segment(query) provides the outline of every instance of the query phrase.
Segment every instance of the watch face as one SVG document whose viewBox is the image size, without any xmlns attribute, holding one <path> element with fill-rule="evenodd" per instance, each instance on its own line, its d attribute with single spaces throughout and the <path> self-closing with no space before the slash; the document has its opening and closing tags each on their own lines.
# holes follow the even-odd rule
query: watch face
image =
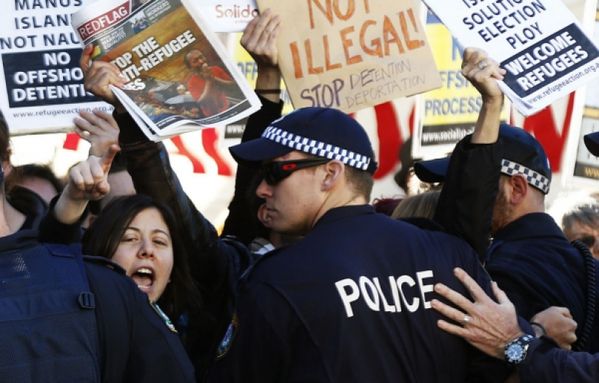
<svg viewBox="0 0 599 383">
<path fill-rule="evenodd" d="M 522 345 L 518 344 L 512 344 L 506 351 L 506 356 L 509 362 L 517 362 L 521 360 L 523 358 L 524 352 Z"/>
<path fill-rule="evenodd" d="M 529 345 L 535 338 L 530 335 L 524 335 L 517 338 L 508 344 L 504 350 L 504 355 L 507 362 L 511 364 L 517 365 L 523 362 L 526 357 L 527 352 Z"/>
</svg>

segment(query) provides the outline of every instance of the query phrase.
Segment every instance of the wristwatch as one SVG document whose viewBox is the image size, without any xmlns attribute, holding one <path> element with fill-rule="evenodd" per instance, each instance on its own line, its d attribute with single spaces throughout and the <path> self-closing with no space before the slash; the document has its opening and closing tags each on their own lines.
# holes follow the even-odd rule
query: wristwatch
<svg viewBox="0 0 599 383">
<path fill-rule="evenodd" d="M 504 351 L 505 360 L 510 364 L 516 366 L 523 362 L 525 360 L 530 343 L 536 338 L 533 335 L 525 334 L 511 341 L 505 346 Z"/>
</svg>

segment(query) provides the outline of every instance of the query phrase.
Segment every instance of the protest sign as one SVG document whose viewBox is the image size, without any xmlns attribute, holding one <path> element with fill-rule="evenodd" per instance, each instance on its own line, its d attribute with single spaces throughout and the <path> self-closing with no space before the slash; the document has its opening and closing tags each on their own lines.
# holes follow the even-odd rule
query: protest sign
<svg viewBox="0 0 599 383">
<path fill-rule="evenodd" d="M 564 160 L 565 164 L 564 169 L 563 184 L 567 187 L 596 187 L 599 179 L 599 158 L 591 154 L 586 148 L 584 144 L 584 135 L 590 133 L 599 131 L 599 94 L 595 91 L 599 86 L 599 79 L 596 79 L 587 84 L 586 91 L 581 93 L 581 96 L 585 96 L 582 103 L 584 104 L 582 119 L 580 125 L 572 126 L 568 139 L 568 146 Z M 596 44 L 599 43 L 599 8 L 595 14 L 595 24 L 593 40 Z"/>
<path fill-rule="evenodd" d="M 73 15 L 73 25 L 86 45 L 94 45 L 93 59 L 111 62 L 119 68 L 126 83 L 123 89 L 113 87 L 113 91 L 147 136 L 155 141 L 206 126 L 222 126 L 248 116 L 259 108 L 260 102 L 227 55 L 218 38 L 207 29 L 205 21 L 191 8 L 185 6 L 188 0 L 153 0 L 134 8 L 129 0 L 108 0 L 91 4 Z"/>
<path fill-rule="evenodd" d="M 429 7 L 443 22 L 457 39 L 463 47 L 477 47 L 483 49 L 508 72 L 500 85 L 504 92 L 522 114 L 529 115 L 541 109 L 557 99 L 571 92 L 599 74 L 599 53 L 593 42 L 584 34 L 574 16 L 560 0 L 423 0 Z"/>
<path fill-rule="evenodd" d="M 255 0 L 204 0 L 200 1 L 195 1 L 190 4 L 192 7 L 196 8 L 209 24 L 210 28 L 213 32 L 240 32 L 244 30 L 246 25 L 258 14 L 258 11 Z"/>
<path fill-rule="evenodd" d="M 439 86 L 439 78 L 423 28 L 419 20 L 416 3 L 411 0 L 391 1 L 350 0 L 340 1 L 324 0 L 294 1 L 257 0 L 260 9 L 270 8 L 283 19 L 278 41 L 279 63 L 294 107 L 315 106 L 338 108 L 348 113 L 403 96 L 417 94 Z"/>
<path fill-rule="evenodd" d="M 112 107 L 98 101 L 84 90 L 83 83 L 83 73 L 79 67 L 80 43 L 78 38 L 71 28 L 71 14 L 88 1 L 81 0 L 16 0 L 4 2 L 7 7 L 0 14 L 0 107 L 11 128 L 11 135 L 47 132 L 65 131 L 71 129 L 73 117 L 82 109 L 99 108 L 108 111 Z"/>
<path fill-rule="evenodd" d="M 434 14 L 428 12 L 427 16 L 426 31 L 442 81 L 442 86 L 437 89 L 424 93 L 420 97 L 422 105 L 422 117 L 414 132 L 412 153 L 417 158 L 434 158 L 441 157 L 452 151 L 456 143 L 466 135 L 472 133 L 482 104 L 482 99 L 479 93 L 469 81 L 461 73 L 462 54 L 459 45 L 448 30 Z M 507 121 L 509 114 L 509 102 L 505 102 L 502 114 L 502 120 Z"/>
</svg>

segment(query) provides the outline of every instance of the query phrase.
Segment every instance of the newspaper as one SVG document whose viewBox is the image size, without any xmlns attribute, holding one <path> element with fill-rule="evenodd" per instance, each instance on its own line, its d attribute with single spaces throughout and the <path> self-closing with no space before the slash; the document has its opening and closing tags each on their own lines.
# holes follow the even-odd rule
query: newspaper
<svg viewBox="0 0 599 383">
<path fill-rule="evenodd" d="M 488 0 L 424 0 L 425 4 L 439 17 L 463 47 L 477 47 L 483 49 L 508 72 L 499 84 L 505 94 L 522 114 L 531 115 L 588 82 L 599 74 L 599 52 L 593 42 L 585 34 L 574 16 L 560 0 Z"/>
<path fill-rule="evenodd" d="M 101 0 L 90 4 L 73 15 L 72 24 L 85 45 L 94 44 L 92 59 L 110 62 L 117 66 L 126 82 L 124 89 L 112 87 L 114 93 L 148 137 L 155 142 L 169 137 L 204 127 L 224 126 L 246 117 L 260 108 L 260 102 L 236 67 L 226 57 L 225 50 L 212 32 L 204 27 L 206 24 L 194 8 L 186 4 L 189 0 Z"/>
</svg>

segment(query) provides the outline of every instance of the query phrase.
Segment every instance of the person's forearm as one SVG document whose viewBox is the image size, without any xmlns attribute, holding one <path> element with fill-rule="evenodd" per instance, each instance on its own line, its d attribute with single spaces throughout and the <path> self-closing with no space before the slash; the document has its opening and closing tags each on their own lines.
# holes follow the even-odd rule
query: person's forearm
<svg viewBox="0 0 599 383">
<path fill-rule="evenodd" d="M 484 100 L 479 114 L 471 140 L 471 144 L 488 144 L 496 142 L 498 138 L 502 106 L 503 106 L 503 97 L 497 97 Z"/>
<path fill-rule="evenodd" d="M 60 196 L 56 196 L 50 203 L 49 210 L 48 210 L 40 223 L 38 233 L 38 240 L 43 243 L 54 243 L 67 244 L 76 243 L 81 241 L 81 223 L 84 218 L 85 212 L 82 215 L 78 220 L 71 223 L 65 223 L 59 220 L 56 216 L 56 205 Z M 68 218 L 62 218 L 68 220 Z"/>
<path fill-rule="evenodd" d="M 599 381 L 599 354 L 592 354 L 584 352 L 572 352 L 565 350 L 559 348 L 554 344 L 545 339 L 537 339 L 529 348 L 527 357 L 523 364 L 519 368 L 521 380 L 533 383 L 537 382 L 541 383 L 564 382 L 590 383 Z"/>
<path fill-rule="evenodd" d="M 76 200 L 68 197 L 68 184 L 67 186 L 58 199 L 55 206 L 53 210 L 55 218 L 61 223 L 69 225 L 78 222 L 84 213 L 89 201 L 84 199 L 85 200 Z"/>
<path fill-rule="evenodd" d="M 258 74 L 255 88 L 257 93 L 266 99 L 277 104 L 280 100 L 280 92 L 272 91 L 273 90 L 278 90 L 280 87 L 281 79 L 281 75 L 278 67 L 274 66 L 258 66 Z M 272 90 L 269 92 L 260 92 L 260 90 Z"/>
</svg>

